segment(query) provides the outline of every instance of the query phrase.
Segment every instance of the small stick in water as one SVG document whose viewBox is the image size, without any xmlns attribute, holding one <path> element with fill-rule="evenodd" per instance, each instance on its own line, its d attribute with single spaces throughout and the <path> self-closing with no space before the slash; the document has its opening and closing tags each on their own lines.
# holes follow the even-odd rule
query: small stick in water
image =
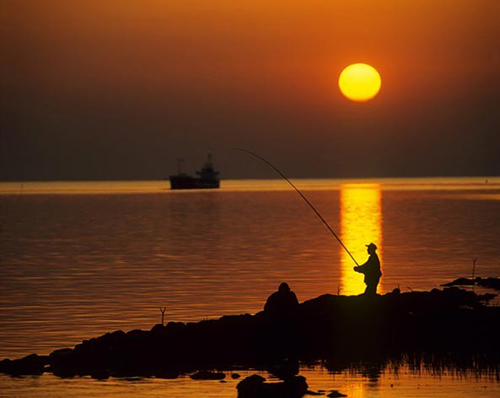
<svg viewBox="0 0 500 398">
<path fill-rule="evenodd" d="M 477 257 L 474 257 L 472 261 L 473 261 L 472 275 L 473 285 L 473 292 L 475 292 L 475 287 L 476 283 L 475 278 L 475 269 L 476 265 Z"/>
<path fill-rule="evenodd" d="M 159 308 L 161 312 L 161 325 L 164 326 L 164 319 L 166 308 L 167 307 L 161 307 Z"/>
</svg>

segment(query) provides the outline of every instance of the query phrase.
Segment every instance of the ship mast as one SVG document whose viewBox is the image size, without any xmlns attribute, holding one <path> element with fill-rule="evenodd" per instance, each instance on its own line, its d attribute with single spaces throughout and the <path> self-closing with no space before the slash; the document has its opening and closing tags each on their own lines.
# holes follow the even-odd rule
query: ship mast
<svg viewBox="0 0 500 398">
<path fill-rule="evenodd" d="M 182 166 L 185 159 L 183 158 L 177 158 L 177 165 L 178 171 L 178 175 L 181 175 L 182 173 Z"/>
<path fill-rule="evenodd" d="M 206 165 L 205 167 L 209 168 L 213 168 L 212 153 L 210 152 L 208 152 L 207 156 L 207 160 Z"/>
</svg>

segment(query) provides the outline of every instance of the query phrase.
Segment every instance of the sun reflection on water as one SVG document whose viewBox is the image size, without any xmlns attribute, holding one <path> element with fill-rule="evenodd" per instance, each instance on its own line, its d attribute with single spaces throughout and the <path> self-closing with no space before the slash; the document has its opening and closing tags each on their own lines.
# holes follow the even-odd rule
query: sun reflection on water
<svg viewBox="0 0 500 398">
<path fill-rule="evenodd" d="M 341 239 L 359 264 L 364 263 L 368 257 L 365 245 L 371 242 L 375 243 L 378 247 L 378 254 L 383 266 L 382 251 L 382 220 L 381 193 L 380 184 L 343 184 L 340 188 L 340 209 Z M 362 275 L 353 271 L 354 262 L 341 247 L 341 294 L 352 295 L 363 293 L 365 289 L 365 286 Z M 383 292 L 382 282 L 378 288 L 378 292 Z"/>
<path fill-rule="evenodd" d="M 343 390 L 343 394 L 344 393 L 350 392 L 347 394 L 349 397 L 356 398 L 365 398 L 366 396 L 366 387 L 363 383 L 359 381 L 356 381 L 351 383 Z"/>
</svg>

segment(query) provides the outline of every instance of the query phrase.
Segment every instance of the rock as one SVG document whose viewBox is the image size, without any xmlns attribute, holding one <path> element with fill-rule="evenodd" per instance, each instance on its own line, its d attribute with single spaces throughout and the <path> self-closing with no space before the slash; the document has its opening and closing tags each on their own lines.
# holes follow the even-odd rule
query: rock
<svg viewBox="0 0 500 398">
<path fill-rule="evenodd" d="M 223 373 L 214 372 L 206 371 L 200 371 L 196 373 L 191 375 L 190 378 L 194 380 L 221 380 L 225 379 L 226 375 Z"/>
<path fill-rule="evenodd" d="M 51 361 L 55 361 L 63 359 L 73 354 L 73 350 L 69 348 L 65 348 L 63 349 L 59 349 L 52 352 L 49 356 L 49 357 Z"/>
<path fill-rule="evenodd" d="M 162 379 L 175 379 L 179 377 L 179 373 L 174 371 L 160 370 L 158 370 L 153 373 L 154 377 Z"/>
<path fill-rule="evenodd" d="M 326 395 L 330 398 L 339 397 L 345 397 L 348 395 L 343 394 L 340 392 L 336 390 L 332 390 L 330 394 Z"/>
<path fill-rule="evenodd" d="M 10 373 L 11 367 L 12 369 L 12 361 L 9 359 L 5 359 L 1 361 L 0 362 L 0 373 L 6 373 L 6 374 Z"/>
<path fill-rule="evenodd" d="M 293 379 L 298 371 L 297 361 L 318 360 L 334 357 L 341 359 L 385 358 L 389 355 L 397 357 L 405 352 L 426 352 L 430 353 L 451 352 L 456 359 L 469 360 L 472 352 L 482 357 L 488 364 L 497 366 L 500 362 L 500 340 L 497 333 L 500 328 L 500 307 L 483 305 L 482 298 L 490 300 L 491 296 L 479 296 L 471 291 L 450 288 L 443 290 L 434 289 L 430 292 L 391 293 L 371 298 L 355 296 L 324 295 L 300 304 L 294 317 L 278 323 L 263 312 L 252 315 L 225 316 L 219 319 L 186 324 L 171 322 L 165 327 L 157 325 L 150 331 L 135 330 L 127 333 L 117 331 L 84 341 L 73 349 L 67 348 L 55 351 L 48 357 L 30 356 L 16 361 L 6 360 L 0 362 L 0 372 L 11 374 L 42 374 L 46 364 L 50 364 L 50 371 L 59 376 L 89 375 L 98 370 L 104 369 L 114 376 L 119 374 L 127 377 L 156 375 L 169 378 L 203 369 L 252 368 L 266 369 L 284 380 Z M 208 379 L 222 380 L 226 375 L 209 372 Z M 283 358 L 295 358 L 291 362 Z"/>
<path fill-rule="evenodd" d="M 440 285 L 443 286 L 469 286 L 474 285 L 475 281 L 467 278 L 462 278 L 464 277 L 460 278 L 459 278 L 451 282 L 444 284 Z"/>
<path fill-rule="evenodd" d="M 186 326 L 184 323 L 180 322 L 169 322 L 165 328 L 166 328 L 166 331 L 170 333 L 181 332 L 185 330 Z"/>
<path fill-rule="evenodd" d="M 52 371 L 54 375 L 63 379 L 73 378 L 76 376 L 76 372 L 74 370 L 70 369 L 60 368 L 51 369 L 53 368 L 49 369 Z"/>
<path fill-rule="evenodd" d="M 53 351 L 49 356 L 50 370 L 53 374 L 62 378 L 70 378 L 75 376 L 76 372 L 73 368 L 74 354 L 83 351 L 83 345 L 79 343 L 74 350 L 66 348 Z"/>
<path fill-rule="evenodd" d="M 301 398 L 308 392 L 308 386 L 306 380 L 303 376 L 296 376 L 288 379 L 284 382 L 276 383 L 265 383 L 265 378 L 258 375 L 252 375 L 237 384 L 238 396 L 240 398 Z"/>
<path fill-rule="evenodd" d="M 249 398 L 257 397 L 260 392 L 262 391 L 263 385 L 266 379 L 259 375 L 255 374 L 246 378 L 237 384 L 238 397 L 242 398 L 251 397 Z"/>
<path fill-rule="evenodd" d="M 48 363 L 48 356 L 39 356 L 36 354 L 31 354 L 21 359 L 10 361 L 12 360 L 3 360 L 1 363 L 0 368 L 3 373 L 19 376 L 24 375 L 40 375 L 44 373 L 45 367 Z"/>
<path fill-rule="evenodd" d="M 298 394 L 297 396 L 302 396 L 306 393 L 308 389 L 308 385 L 306 381 L 306 378 L 302 376 L 296 376 L 292 378 L 287 380 L 283 383 L 284 385 L 290 392 Z"/>
<path fill-rule="evenodd" d="M 481 301 L 486 302 L 488 302 L 492 300 L 496 297 L 497 297 L 497 294 L 486 293 L 482 295 L 478 295 L 478 299 Z M 500 290 L 499 288 L 498 290 Z"/>
<path fill-rule="evenodd" d="M 110 372 L 106 370 L 99 370 L 91 373 L 90 375 L 93 379 L 102 380 L 107 380 L 110 376 Z"/>
<path fill-rule="evenodd" d="M 165 333 L 166 329 L 165 325 L 157 324 L 151 329 L 151 333 L 156 335 L 160 335 L 164 333 Z"/>
<path fill-rule="evenodd" d="M 233 373 L 232 375 L 231 373 L 231 378 L 234 379 L 238 379 L 242 376 L 241 375 L 237 373 Z"/>
<path fill-rule="evenodd" d="M 149 333 L 149 332 L 138 329 L 134 329 L 126 333 L 126 336 L 129 337 L 143 337 L 148 335 Z"/>
<path fill-rule="evenodd" d="M 493 277 L 486 278 L 482 278 L 478 277 L 477 279 L 476 277 L 476 282 L 478 285 L 500 291 L 500 278 L 491 278 Z"/>
<path fill-rule="evenodd" d="M 471 279 L 462 277 L 457 279 L 453 281 L 442 285 L 443 286 L 470 286 L 477 285 L 482 287 L 489 288 L 496 290 L 500 290 L 500 278 L 496 278 L 490 277 L 486 278 L 476 277 L 475 279 Z"/>
</svg>

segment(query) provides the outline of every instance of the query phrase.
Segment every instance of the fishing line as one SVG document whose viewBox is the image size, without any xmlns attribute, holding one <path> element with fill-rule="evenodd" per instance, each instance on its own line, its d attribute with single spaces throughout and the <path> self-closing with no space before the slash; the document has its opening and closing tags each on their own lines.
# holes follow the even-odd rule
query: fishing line
<svg viewBox="0 0 500 398">
<path fill-rule="evenodd" d="M 272 168 L 292 186 L 295 190 L 310 207 L 337 240 L 344 249 L 352 259 L 357 266 L 359 265 L 353 256 L 334 231 L 315 207 L 295 185 L 278 169 L 272 164 L 268 161 L 262 157 L 248 150 L 240 148 L 233 148 L 233 149 L 248 153 L 259 159 L 264 162 Z"/>
</svg>

